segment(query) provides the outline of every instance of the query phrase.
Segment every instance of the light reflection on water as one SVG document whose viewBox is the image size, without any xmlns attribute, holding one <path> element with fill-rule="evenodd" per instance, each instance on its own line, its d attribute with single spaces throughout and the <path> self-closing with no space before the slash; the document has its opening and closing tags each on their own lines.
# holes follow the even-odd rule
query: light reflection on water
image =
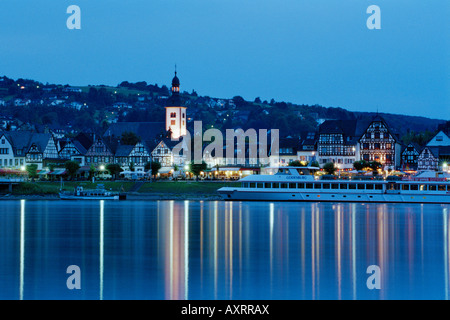
<svg viewBox="0 0 450 320">
<path fill-rule="evenodd" d="M 450 243 L 448 205 L 325 203 L 304 203 L 169 201 L 74 201 L 3 201 L 0 211 L 0 299 L 424 299 L 449 299 L 449 257 Z M 365 284 L 369 275 L 365 271 L 369 265 L 379 265 L 381 272 L 381 290 L 369 290 Z M 78 265 L 81 270 L 81 290 L 69 290 L 66 286 L 68 265 Z"/>
</svg>

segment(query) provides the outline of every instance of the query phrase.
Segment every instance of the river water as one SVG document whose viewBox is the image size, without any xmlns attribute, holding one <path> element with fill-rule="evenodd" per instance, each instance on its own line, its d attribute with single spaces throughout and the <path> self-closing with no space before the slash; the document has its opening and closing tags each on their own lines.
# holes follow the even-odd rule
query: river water
<svg viewBox="0 0 450 320">
<path fill-rule="evenodd" d="M 0 299 L 357 299 L 448 299 L 450 262 L 449 205 L 429 204 L 288 203 L 274 202 L 170 201 L 48 201 L 13 200 L 0 202 Z M 68 289 L 67 283 L 69 278 L 80 285 L 80 289 Z M 67 268 L 74 265 L 79 267 L 79 272 L 67 273 Z M 366 285 L 369 279 L 376 287 Z M 374 272 L 369 266 L 379 267 Z"/>
</svg>

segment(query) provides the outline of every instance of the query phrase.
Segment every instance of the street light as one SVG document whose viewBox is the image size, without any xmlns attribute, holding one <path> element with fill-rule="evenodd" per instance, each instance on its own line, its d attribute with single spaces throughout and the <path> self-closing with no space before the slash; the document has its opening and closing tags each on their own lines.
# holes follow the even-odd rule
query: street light
<svg viewBox="0 0 450 320">
<path fill-rule="evenodd" d="M 104 165 L 100 165 L 99 169 L 100 167 L 100 171 L 104 171 L 105 170 L 105 166 Z"/>
</svg>

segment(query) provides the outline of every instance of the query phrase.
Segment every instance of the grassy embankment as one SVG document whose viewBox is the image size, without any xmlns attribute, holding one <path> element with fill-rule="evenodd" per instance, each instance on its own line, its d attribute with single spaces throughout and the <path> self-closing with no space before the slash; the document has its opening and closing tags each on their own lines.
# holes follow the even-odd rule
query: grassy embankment
<svg viewBox="0 0 450 320">
<path fill-rule="evenodd" d="M 215 194 L 218 189 L 224 186 L 236 186 L 236 182 L 165 182 L 147 182 L 139 188 L 138 193 L 141 194 L 210 194 Z M 60 182 L 25 182 L 13 187 L 13 194 L 18 195 L 57 195 L 60 189 Z M 125 192 L 130 191 L 135 184 L 135 182 L 104 182 L 102 181 L 98 184 L 103 184 L 107 190 L 119 191 L 122 186 Z M 86 189 L 95 188 L 98 183 L 80 182 L 64 182 L 64 189 L 71 191 L 77 186 L 82 186 Z"/>
</svg>

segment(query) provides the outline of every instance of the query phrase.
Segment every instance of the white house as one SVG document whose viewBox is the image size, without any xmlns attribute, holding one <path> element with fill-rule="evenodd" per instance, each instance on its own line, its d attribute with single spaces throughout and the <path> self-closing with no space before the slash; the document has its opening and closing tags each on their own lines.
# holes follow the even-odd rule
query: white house
<svg viewBox="0 0 450 320">
<path fill-rule="evenodd" d="M 442 131 L 439 131 L 427 144 L 426 146 L 430 147 L 445 146 L 450 146 L 450 138 L 447 134 Z"/>
<path fill-rule="evenodd" d="M 0 167 L 3 168 L 7 167 L 8 168 L 19 168 L 20 165 L 24 166 L 24 161 L 25 161 L 23 157 L 21 159 L 22 161 L 18 163 L 18 166 L 14 166 L 15 164 L 15 159 L 16 159 L 12 142 L 10 138 L 6 135 L 5 134 L 1 134 L 0 139 Z"/>
</svg>

